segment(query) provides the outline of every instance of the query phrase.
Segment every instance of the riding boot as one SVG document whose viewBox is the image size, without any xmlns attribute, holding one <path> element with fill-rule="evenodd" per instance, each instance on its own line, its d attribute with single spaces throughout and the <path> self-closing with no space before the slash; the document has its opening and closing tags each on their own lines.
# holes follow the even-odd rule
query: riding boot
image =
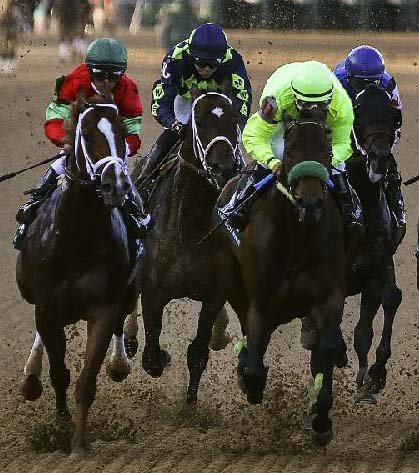
<svg viewBox="0 0 419 473">
<path fill-rule="evenodd" d="M 356 240 L 363 234 L 362 215 L 360 207 L 355 203 L 351 189 L 345 172 L 340 172 L 332 175 L 331 178 L 334 185 L 334 193 L 338 200 L 339 204 L 341 207 L 345 234 L 348 241 Z"/>
<path fill-rule="evenodd" d="M 127 229 L 128 235 L 133 237 L 134 240 L 144 238 L 152 225 L 151 215 L 144 213 L 142 203 L 137 193 L 132 192 L 128 194 L 124 204 L 121 208 L 121 214 Z"/>
<path fill-rule="evenodd" d="M 255 169 L 250 173 L 246 173 L 239 179 L 236 190 L 231 197 L 228 203 L 221 207 L 218 207 L 219 212 L 225 216 L 230 215 L 228 222 L 231 227 L 242 232 L 244 230 L 250 220 L 249 215 L 251 208 L 251 199 L 248 201 L 237 210 L 236 210 L 255 190 L 254 185 L 267 176 L 271 171 L 257 163 Z"/>
<path fill-rule="evenodd" d="M 151 149 L 149 153 L 145 158 L 146 162 L 142 171 L 141 172 L 140 181 L 150 177 L 153 173 L 159 166 L 165 157 L 173 147 L 179 141 L 180 137 L 170 129 L 165 129 L 156 141 Z"/>
<path fill-rule="evenodd" d="M 385 195 L 386 193 L 387 202 L 390 210 L 393 214 L 397 225 L 396 229 L 395 242 L 396 247 L 400 244 L 404 237 L 406 232 L 406 223 L 403 197 L 401 191 L 401 175 L 396 171 L 389 171 L 386 176 Z"/>
<path fill-rule="evenodd" d="M 20 250 L 27 231 L 28 226 L 32 223 L 36 216 L 36 212 L 40 206 L 53 192 L 57 185 L 57 179 L 58 175 L 54 169 L 51 167 L 47 169 L 36 189 L 31 192 L 29 200 L 21 206 L 17 213 L 16 218 L 17 222 L 20 224 L 13 240 L 13 244 L 14 248 Z"/>
</svg>

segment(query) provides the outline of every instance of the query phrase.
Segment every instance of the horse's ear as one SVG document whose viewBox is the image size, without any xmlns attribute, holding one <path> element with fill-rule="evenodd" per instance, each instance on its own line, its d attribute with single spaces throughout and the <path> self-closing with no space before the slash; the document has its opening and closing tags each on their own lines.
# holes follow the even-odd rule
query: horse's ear
<svg viewBox="0 0 419 473">
<path fill-rule="evenodd" d="M 193 100 L 195 100 L 204 93 L 195 85 L 193 85 L 191 89 L 191 95 Z"/>
<path fill-rule="evenodd" d="M 222 93 L 228 97 L 231 98 L 232 94 L 232 81 L 227 78 L 225 78 L 222 83 L 221 85 Z"/>
</svg>

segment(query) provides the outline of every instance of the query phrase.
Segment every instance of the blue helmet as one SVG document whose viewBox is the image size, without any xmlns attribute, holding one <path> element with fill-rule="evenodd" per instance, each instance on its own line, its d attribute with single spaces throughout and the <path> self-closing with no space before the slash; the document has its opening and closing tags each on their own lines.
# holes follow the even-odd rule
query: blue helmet
<svg viewBox="0 0 419 473">
<path fill-rule="evenodd" d="M 384 72 L 385 67 L 382 55 L 376 48 L 368 45 L 362 45 L 351 50 L 346 59 L 345 64 L 345 68 L 349 77 L 353 77 L 359 79 L 367 79 L 377 80 L 381 79 Z"/>
<path fill-rule="evenodd" d="M 227 48 L 227 39 L 226 35 L 221 27 L 212 23 L 205 23 L 196 28 L 192 33 L 189 39 L 190 47 L 190 52 L 193 57 L 211 60 L 220 60 L 224 58 Z"/>
</svg>

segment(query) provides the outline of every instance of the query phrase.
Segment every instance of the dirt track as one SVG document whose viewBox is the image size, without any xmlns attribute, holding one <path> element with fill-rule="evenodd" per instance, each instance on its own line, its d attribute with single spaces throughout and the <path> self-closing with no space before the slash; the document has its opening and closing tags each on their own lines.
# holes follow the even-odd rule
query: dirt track
<svg viewBox="0 0 419 473">
<path fill-rule="evenodd" d="M 68 458 L 53 430 L 54 400 L 48 377 L 48 363 L 44 363 L 44 394 L 36 403 L 25 402 L 19 393 L 22 372 L 33 338 L 33 309 L 20 298 L 14 279 L 15 252 L 10 243 L 15 228 L 14 213 L 23 200 L 22 191 L 33 186 L 40 174 L 39 170 L 0 184 L 1 253 L 0 346 L 0 472 L 7 472 L 172 472 L 310 472 L 314 473 L 419 472 L 418 319 L 414 250 L 415 246 L 418 190 L 413 186 L 405 190 L 408 218 L 408 234 L 396 257 L 398 281 L 403 293 L 403 301 L 395 321 L 393 356 L 389 364 L 389 381 L 376 406 L 354 405 L 355 353 L 350 349 L 350 367 L 335 374 L 334 439 L 326 450 L 312 448 L 302 427 L 307 401 L 308 355 L 300 346 L 296 322 L 278 330 L 272 340 L 267 356 L 270 367 L 264 403 L 256 407 L 248 405 L 237 387 L 234 374 L 235 360 L 230 346 L 223 352 L 212 353 L 200 390 L 200 402 L 194 410 L 186 408 L 183 401 L 187 383 L 186 347 L 196 328 L 197 303 L 189 301 L 175 301 L 167 308 L 162 340 L 172 355 L 172 364 L 160 380 L 153 380 L 142 370 L 139 357 L 135 357 L 131 376 L 121 384 L 112 384 L 102 369 L 98 383 L 98 393 L 89 418 L 94 449 L 90 458 L 76 463 Z M 400 169 L 405 178 L 418 173 L 419 68 L 418 35 L 378 35 L 293 34 L 265 32 L 236 32 L 230 34 L 230 42 L 240 50 L 247 61 L 255 93 L 255 105 L 267 77 L 278 65 L 292 60 L 316 58 L 333 66 L 352 46 L 366 42 L 377 45 L 383 52 L 390 70 L 396 75 L 404 104 L 404 122 L 402 142 L 397 151 Z M 19 168 L 51 155 L 55 149 L 44 139 L 42 126 L 45 108 L 51 96 L 55 78 L 67 70 L 56 61 L 56 38 L 27 38 L 16 76 L 0 77 L 0 174 Z M 129 48 L 130 74 L 138 80 L 145 109 L 143 151 L 148 149 L 160 129 L 148 112 L 151 85 L 159 73 L 159 65 L 163 52 L 150 32 L 140 39 L 125 36 Z M 70 407 L 74 406 L 72 393 L 77 371 L 81 367 L 84 342 L 84 324 L 68 331 L 68 366 L 71 370 Z M 351 345 L 359 300 L 352 298 L 345 307 L 344 334 Z M 233 318 L 230 331 L 238 335 L 238 327 Z M 377 317 L 376 330 L 381 330 L 381 317 Z"/>
</svg>

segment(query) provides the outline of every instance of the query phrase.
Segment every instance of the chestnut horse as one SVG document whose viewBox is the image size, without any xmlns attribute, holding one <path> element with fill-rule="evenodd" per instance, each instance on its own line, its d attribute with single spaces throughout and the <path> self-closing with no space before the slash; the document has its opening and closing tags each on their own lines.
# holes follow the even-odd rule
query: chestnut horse
<svg viewBox="0 0 419 473">
<path fill-rule="evenodd" d="M 242 234 L 240 246 L 233 244 L 227 232 L 223 232 L 224 257 L 232 262 L 226 262 L 223 277 L 230 293 L 236 291 L 239 298 L 243 283 L 248 306 L 246 322 L 242 329 L 248 335 L 240 348 L 238 370 L 239 382 L 251 404 L 261 404 L 267 378 L 267 371 L 263 359 L 273 331 L 279 326 L 299 317 L 307 317 L 316 326 L 319 336 L 311 351 L 311 371 L 314 381 L 314 386 L 309 411 L 309 421 L 313 443 L 317 445 L 326 445 L 332 439 L 332 421 L 329 415 L 332 404 L 332 376 L 335 363 L 341 365 L 345 350 L 340 327 L 346 290 L 345 254 L 343 224 L 338 205 L 328 189 L 331 164 L 331 149 L 325 125 L 317 121 L 301 120 L 290 122 L 285 128 L 284 141 L 283 169 L 276 183 L 274 178 L 252 205 L 249 223 Z M 226 274 L 225 268 L 235 268 L 235 260 L 241 270 Z"/>
<path fill-rule="evenodd" d="M 65 364 L 66 341 L 64 327 L 81 319 L 87 320 L 87 341 L 83 367 L 75 387 L 76 409 L 75 431 L 72 440 L 72 454 L 84 455 L 88 448 L 86 422 L 89 409 L 95 397 L 97 376 L 105 356 L 113 333 L 117 334 L 119 351 L 123 351 L 122 328 L 125 315 L 132 311 L 138 297 L 139 281 L 138 266 L 130 261 L 126 228 L 117 207 L 121 206 L 132 186 L 127 170 L 123 122 L 110 97 L 88 101 L 80 96 L 72 108 L 74 150 L 68 158 L 65 176 L 50 198 L 39 209 L 36 218 L 30 227 L 17 261 L 16 276 L 18 286 L 24 299 L 35 306 L 35 316 L 37 335 L 32 352 L 39 351 L 44 343 L 49 358 L 51 383 L 55 391 L 57 421 L 66 424 L 71 418 L 67 405 L 67 391 L 70 381 L 70 373 Z M 30 401 L 36 399 L 42 390 L 37 369 L 31 371 L 29 361 L 25 369 L 27 376 L 21 390 Z M 123 379 L 127 374 L 126 365 L 116 363 L 115 378 Z"/>
<path fill-rule="evenodd" d="M 202 307 L 199 316 L 197 335 L 188 348 L 187 360 L 190 376 L 186 401 L 196 403 L 200 379 L 208 361 L 211 332 L 218 313 L 225 316 L 224 306 L 226 299 L 223 288 L 216 280 L 216 267 L 222 259 L 218 245 L 214 240 L 208 240 L 201 246 L 196 245 L 210 227 L 212 211 L 222 187 L 240 169 L 242 162 L 238 146 L 237 123 L 231 100 L 224 94 L 213 92 L 198 96 L 198 91 L 194 89 L 191 121 L 188 127 L 186 137 L 178 153 L 165 167 L 160 174 L 151 193 L 147 210 L 155 217 L 155 224 L 144 244 L 144 255 L 141 261 L 141 300 L 145 337 L 145 345 L 142 357 L 143 368 L 153 377 L 160 377 L 170 360 L 169 354 L 160 347 L 159 339 L 162 327 L 162 316 L 164 307 L 170 300 L 186 297 L 202 302 Z M 230 303 L 238 314 L 242 313 L 240 296 Z M 141 174 L 138 187 L 141 194 Z M 133 174 L 139 174 L 138 168 Z"/>
</svg>

